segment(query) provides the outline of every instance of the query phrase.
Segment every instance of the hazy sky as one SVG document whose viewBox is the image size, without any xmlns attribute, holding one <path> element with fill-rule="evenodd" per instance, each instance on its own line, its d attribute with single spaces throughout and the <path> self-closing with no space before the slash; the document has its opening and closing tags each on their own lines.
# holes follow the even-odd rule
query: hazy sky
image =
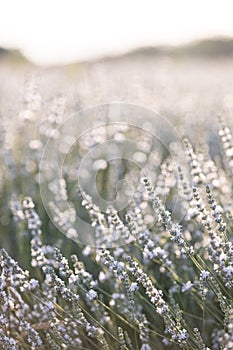
<svg viewBox="0 0 233 350">
<path fill-rule="evenodd" d="M 114 53 L 123 52 L 139 46 L 158 44 L 176 44 L 199 38 L 224 35 L 233 36 L 233 0 L 227 0 L 142 0 L 28 0 L 0 0 L 0 46 L 18 48 L 31 59 L 41 64 L 62 63 Z"/>
</svg>

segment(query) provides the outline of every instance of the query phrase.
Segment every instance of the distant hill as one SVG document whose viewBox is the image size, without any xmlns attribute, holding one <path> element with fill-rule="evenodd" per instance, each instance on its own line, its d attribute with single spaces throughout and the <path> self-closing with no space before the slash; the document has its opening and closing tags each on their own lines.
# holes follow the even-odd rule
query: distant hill
<svg viewBox="0 0 233 350">
<path fill-rule="evenodd" d="M 93 59 L 88 61 L 80 62 L 75 62 L 64 66 L 72 71 L 73 70 L 79 69 L 80 65 L 91 65 L 97 63 L 116 63 L 120 62 L 122 63 L 126 60 L 138 60 L 154 59 L 162 57 L 166 57 L 176 59 L 190 59 L 194 58 L 207 59 L 220 59 L 218 58 L 226 59 L 233 58 L 233 38 L 217 38 L 207 39 L 196 41 L 186 44 L 174 46 L 169 45 L 165 46 L 150 46 L 138 48 L 119 55 L 104 56 L 101 58 Z"/>
<path fill-rule="evenodd" d="M 217 38 L 213 39 L 207 39 L 199 41 L 194 42 L 184 46 L 178 47 L 171 49 L 171 53 L 178 55 L 198 56 L 210 58 L 211 57 L 232 57 L 233 55 L 233 39 L 229 38 Z"/>
<path fill-rule="evenodd" d="M 0 62 L 2 61 L 11 63 L 22 64 L 30 64 L 30 63 L 26 58 L 19 50 L 11 49 L 6 49 L 2 47 L 0 47 Z"/>
<path fill-rule="evenodd" d="M 10 52 L 9 51 L 1 47 L 0 48 L 0 58 L 2 55 L 6 55 Z"/>
<path fill-rule="evenodd" d="M 135 59 L 140 58 L 140 59 L 161 57 L 180 58 L 197 58 L 197 57 L 209 59 L 222 58 L 233 58 L 233 38 L 226 38 L 225 37 L 221 38 L 206 39 L 197 41 L 182 45 L 176 46 L 159 46 L 143 47 L 135 49 L 120 55 L 105 56 L 101 58 L 91 60 L 83 62 L 75 62 L 64 66 L 74 68 L 83 64 L 91 64 L 99 62 L 115 61 L 127 59 Z M 19 50 L 7 49 L 0 47 L 0 62 L 6 62 L 23 65 L 33 65 Z"/>
<path fill-rule="evenodd" d="M 212 39 L 207 39 L 196 41 L 186 44 L 175 46 L 155 46 L 143 47 L 136 49 L 130 51 L 118 57 L 126 58 L 143 56 L 144 57 L 153 57 L 167 56 L 176 58 L 189 58 L 193 57 L 208 58 L 233 58 L 233 38 L 214 38 Z M 106 57 L 102 60 L 109 60 L 117 58 L 117 57 Z"/>
</svg>

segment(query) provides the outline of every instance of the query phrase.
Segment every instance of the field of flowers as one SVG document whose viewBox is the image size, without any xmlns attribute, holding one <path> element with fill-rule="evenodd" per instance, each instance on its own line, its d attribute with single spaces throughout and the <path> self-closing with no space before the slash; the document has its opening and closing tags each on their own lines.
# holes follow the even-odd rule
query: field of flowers
<svg viewBox="0 0 233 350">
<path fill-rule="evenodd" d="M 32 67 L 18 68 L 2 63 L 0 67 L 0 109 L 1 117 L 0 140 L 1 145 L 0 192 L 0 350 L 52 349 L 159 350 L 165 349 L 210 350 L 233 350 L 233 148 L 231 115 L 233 107 L 233 64 L 227 60 L 189 60 L 179 61 L 136 57 L 134 60 L 125 58 L 77 66 L 46 69 Z"/>
</svg>

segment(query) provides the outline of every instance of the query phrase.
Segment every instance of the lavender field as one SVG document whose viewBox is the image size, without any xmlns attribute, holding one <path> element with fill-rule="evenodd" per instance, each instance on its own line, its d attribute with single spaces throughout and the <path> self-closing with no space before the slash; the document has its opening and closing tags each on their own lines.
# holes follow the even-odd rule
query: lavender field
<svg viewBox="0 0 233 350">
<path fill-rule="evenodd" d="M 103 349 L 158 350 L 162 349 L 213 350 L 233 350 L 233 143 L 232 139 L 233 81 L 233 60 L 228 56 L 205 57 L 161 56 L 140 52 L 136 52 L 118 57 L 54 67 L 38 67 L 18 57 L 0 55 L 0 135 L 1 149 L 0 184 L 0 349 Z"/>
</svg>

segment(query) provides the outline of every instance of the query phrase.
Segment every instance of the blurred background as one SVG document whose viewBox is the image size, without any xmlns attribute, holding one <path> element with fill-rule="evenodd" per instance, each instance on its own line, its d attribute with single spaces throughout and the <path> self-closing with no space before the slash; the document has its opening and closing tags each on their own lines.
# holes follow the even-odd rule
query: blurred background
<svg viewBox="0 0 233 350">
<path fill-rule="evenodd" d="M 19 95 L 19 86 L 30 76 L 35 75 L 38 84 L 48 97 L 49 90 L 52 94 L 66 94 L 67 98 L 73 101 L 78 109 L 95 104 L 117 101 L 125 101 L 138 104 L 161 111 L 169 116 L 178 115 L 196 125 L 196 119 L 204 119 L 216 112 L 227 114 L 232 105 L 233 63 L 233 31 L 232 12 L 233 6 L 231 1 L 188 1 L 183 0 L 167 1 L 122 1 L 102 0 L 98 1 L 62 0 L 58 1 L 2 0 L 0 6 L 0 76 L 1 110 L 5 113 L 5 102 L 9 100 L 9 95 L 14 101 Z"/>
<path fill-rule="evenodd" d="M 85 1 L 75 0 L 61 1 L 49 0 L 36 1 L 24 0 L 19 2 L 15 0 L 1 1 L 0 43 L 3 47 L 17 49 L 29 59 L 35 63 L 47 65 L 61 64 L 99 58 L 104 56 L 117 55 L 139 48 L 163 45 L 182 45 L 194 40 L 199 40 L 206 38 L 233 36 L 233 28 L 231 12 L 232 8 L 232 2 L 226 0 L 222 1 L 189 1 L 181 0 L 173 1 L 167 0 L 125 1 L 101 0 L 97 2 L 89 0 Z M 211 54 L 208 48 L 205 52 Z M 200 47 L 200 54 L 204 52 Z"/>
</svg>

